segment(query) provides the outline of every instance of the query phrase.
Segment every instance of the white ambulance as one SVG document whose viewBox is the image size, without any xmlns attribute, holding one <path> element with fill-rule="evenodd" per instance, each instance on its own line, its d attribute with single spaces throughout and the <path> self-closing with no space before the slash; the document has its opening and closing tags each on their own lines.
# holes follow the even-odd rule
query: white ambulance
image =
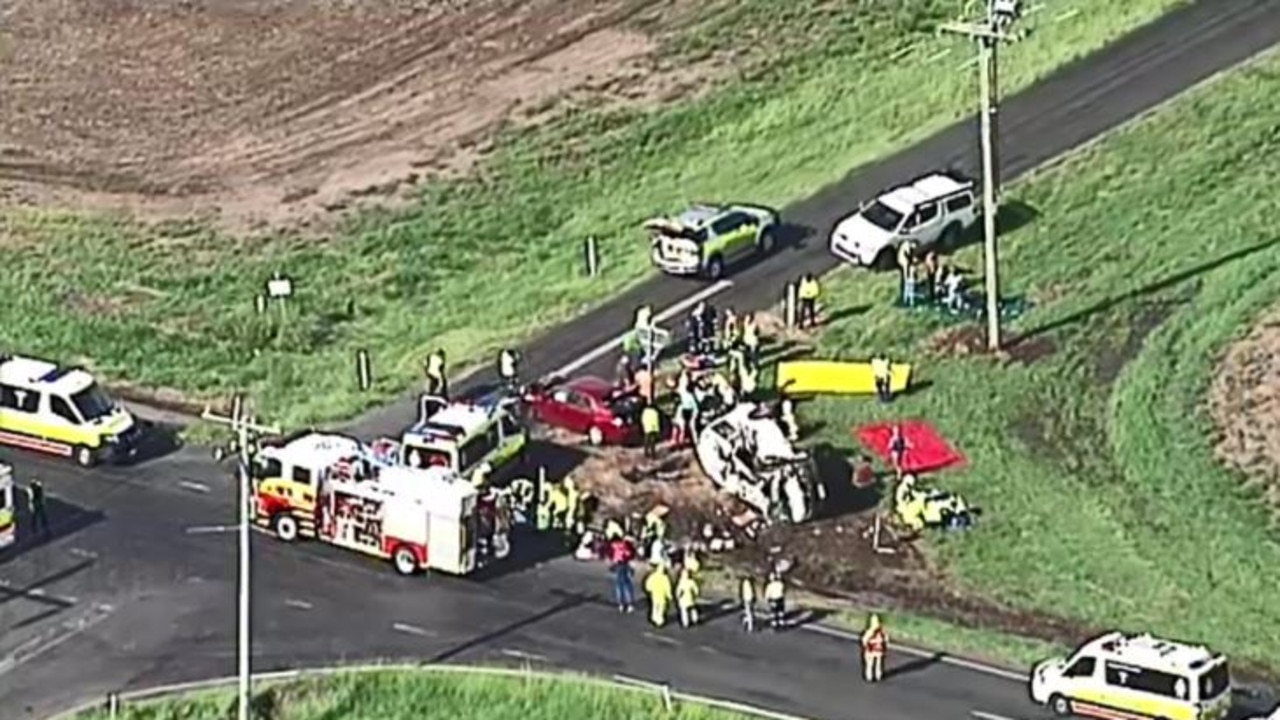
<svg viewBox="0 0 1280 720">
<path fill-rule="evenodd" d="M 1232 699 L 1230 674 L 1226 658 L 1203 647 L 1155 638 L 1149 634 L 1135 635 L 1113 632 L 1091 639 L 1069 657 L 1046 660 L 1033 669 L 1030 681 L 1031 696 L 1037 703 L 1048 706 L 1059 716 L 1082 716 L 1114 720 L 1149 718 L 1155 720 L 1222 720 L 1230 710 Z"/>
<path fill-rule="evenodd" d="M 420 419 L 403 433 L 399 445 L 400 462 L 410 467 L 446 467 L 469 479 L 484 464 L 495 473 L 516 464 L 522 459 L 527 442 L 527 431 L 511 411 L 510 406 L 495 396 L 473 402 L 449 402 L 439 397 L 423 396 L 420 401 Z"/>
</svg>

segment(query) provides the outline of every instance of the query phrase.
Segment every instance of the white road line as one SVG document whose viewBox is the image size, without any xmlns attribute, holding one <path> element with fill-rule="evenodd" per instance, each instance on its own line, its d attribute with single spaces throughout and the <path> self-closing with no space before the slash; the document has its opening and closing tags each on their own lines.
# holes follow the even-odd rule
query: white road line
<svg viewBox="0 0 1280 720">
<path fill-rule="evenodd" d="M 79 548 L 72 548 L 68 551 L 74 556 L 75 556 L 87 559 L 97 559 L 97 554 L 90 551 Z"/>
<path fill-rule="evenodd" d="M 238 530 L 238 526 L 228 525 L 213 525 L 209 526 L 192 526 L 185 529 L 186 534 L 190 535 L 223 533 L 232 532 Z"/>
<path fill-rule="evenodd" d="M 204 493 L 209 493 L 210 489 L 208 486 L 202 483 L 191 481 L 180 481 L 179 486 L 195 492 Z"/>
<path fill-rule="evenodd" d="M 939 662 L 950 665 L 1017 682 L 1028 682 L 1028 675 L 1007 669 L 942 653 L 901 645 L 895 645 L 893 649 L 908 655 L 923 658 L 930 658 L 937 657 Z M 800 626 L 803 630 L 856 642 L 860 641 L 860 636 L 855 633 L 815 624 Z"/>
<path fill-rule="evenodd" d="M 293 599 L 286 599 L 284 604 L 288 607 L 304 610 L 308 610 L 313 608 L 312 604 L 305 601 Z"/>
<path fill-rule="evenodd" d="M 30 597 L 48 600 L 67 605 L 73 605 L 78 603 L 77 598 L 69 596 L 62 596 L 50 593 L 44 589 L 39 587 L 24 591 L 19 587 L 10 581 L 5 579 L 0 579 L 0 587 L 13 593 L 17 596 L 15 599 L 20 599 L 24 597 Z"/>
<path fill-rule="evenodd" d="M 397 622 L 392 625 L 393 630 L 407 634 L 418 636 L 433 637 L 436 633 L 413 625 Z"/>
<path fill-rule="evenodd" d="M 661 690 L 669 687 L 668 685 L 619 674 L 615 674 L 611 677 L 616 682 L 637 687 L 656 690 Z"/>
<path fill-rule="evenodd" d="M 547 657 L 540 655 L 526 652 L 514 649 L 504 648 L 501 652 L 502 655 L 519 659 L 537 662 L 547 662 Z"/>
<path fill-rule="evenodd" d="M 0 659 L 0 675 L 4 675 L 20 665 L 48 652 L 90 629 L 108 618 L 115 608 L 110 605 L 102 604 L 95 607 L 93 613 L 72 623 L 64 624 L 63 631 L 40 644 L 38 638 L 31 643 L 25 644 L 6 657 Z"/>
<path fill-rule="evenodd" d="M 672 646 L 679 646 L 682 644 L 678 640 L 648 632 L 643 632 L 644 636 L 660 643 Z"/>
<path fill-rule="evenodd" d="M 722 280 L 672 305 L 656 315 L 654 321 L 660 323 L 670 319 L 700 302 L 725 291 L 734 286 L 731 280 Z M 595 348 L 577 359 L 556 370 L 552 371 L 551 375 L 556 376 L 568 375 L 594 362 L 620 346 L 627 335 L 623 333 Z"/>
<path fill-rule="evenodd" d="M 1000 715 L 975 710 L 970 712 L 972 716 L 981 720 L 1015 720 L 1015 719 Z"/>
</svg>

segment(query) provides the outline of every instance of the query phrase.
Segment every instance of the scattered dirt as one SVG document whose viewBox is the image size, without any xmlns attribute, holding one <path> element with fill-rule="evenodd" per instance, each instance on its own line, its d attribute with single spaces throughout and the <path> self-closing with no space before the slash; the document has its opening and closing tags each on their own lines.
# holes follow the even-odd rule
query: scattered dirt
<svg viewBox="0 0 1280 720">
<path fill-rule="evenodd" d="M 1007 363 L 1020 363 L 1026 365 L 1031 365 L 1040 360 L 1052 356 L 1058 348 L 1049 337 L 1025 337 L 1014 339 L 1000 354 L 1002 360 Z"/>
<path fill-rule="evenodd" d="M 1095 375 L 1095 383 L 1104 386 L 1112 384 L 1119 376 L 1125 366 L 1139 354 L 1148 336 L 1168 318 L 1176 308 L 1177 302 L 1163 302 L 1153 301 L 1142 305 L 1138 311 L 1128 318 L 1123 342 L 1103 347 L 1096 356 Z"/>
<path fill-rule="evenodd" d="M 705 68 L 661 69 L 652 38 L 630 28 L 637 15 L 662 11 L 664 0 L 476 0 L 467 3 L 412 0 L 360 3 L 331 0 L 11 0 L 0 35 L 0 84 L 6 110 L 0 117 L 0 202 L 128 210 L 148 218 L 205 215 L 238 230 L 299 221 L 361 202 L 393 202 L 400 191 L 431 175 L 464 170 L 486 150 L 486 138 L 505 121 L 537 121 L 563 100 L 604 93 L 608 102 L 659 102 L 697 89 L 725 63 L 713 57 Z"/>
<path fill-rule="evenodd" d="M 1271 313 L 1246 336 L 1228 348 L 1220 361 L 1210 389 L 1209 410 L 1219 430 L 1216 453 L 1222 461 L 1246 474 L 1250 485 L 1259 488 L 1271 504 L 1280 512 L 1280 309 Z"/>
<path fill-rule="evenodd" d="M 976 325 L 966 324 L 941 330 L 925 341 L 928 352 L 937 356 L 966 356 L 986 354 L 986 337 L 983 329 Z"/>
</svg>

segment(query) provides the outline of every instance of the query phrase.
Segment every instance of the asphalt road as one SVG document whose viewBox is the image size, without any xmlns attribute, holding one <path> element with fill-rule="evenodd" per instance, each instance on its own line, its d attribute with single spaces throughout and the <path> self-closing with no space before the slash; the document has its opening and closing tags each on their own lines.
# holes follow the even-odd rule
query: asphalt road
<svg viewBox="0 0 1280 720">
<path fill-rule="evenodd" d="M 403 580 L 373 561 L 319 546 L 286 546 L 255 536 L 255 667 L 258 671 L 341 662 L 404 659 L 462 662 L 487 661 L 570 667 L 670 684 L 676 688 L 817 718 L 916 720 L 951 717 L 1027 720 L 1045 715 L 1027 701 L 1023 684 L 1000 674 L 983 673 L 935 658 L 896 655 L 890 664 L 894 677 L 877 688 L 856 683 L 855 649 L 849 640 L 800 629 L 777 635 L 743 636 L 730 616 L 692 631 L 650 631 L 640 616 L 619 618 L 602 598 L 607 586 L 601 569 L 561 559 L 482 582 L 435 577 Z M 0 450 L 22 479 L 38 474 L 51 491 L 55 538 L 0 556 L 0 705 L 6 718 L 43 717 L 80 700 L 118 690 L 234 673 L 235 535 L 222 528 L 234 522 L 235 494 L 226 469 L 214 467 L 203 450 L 184 449 L 136 467 L 82 471 L 58 462 Z M 1004 177 L 1010 180 L 1280 40 L 1280 2 L 1209 0 L 1179 11 L 1005 102 L 1002 116 Z M 739 273 L 718 291 L 717 302 L 747 309 L 771 304 L 787 278 L 832 267 L 823 238 L 835 220 L 876 190 L 944 165 L 972 169 L 976 124 L 969 120 L 785 210 L 785 219 L 811 232 L 800 245 Z M 703 289 L 696 283 L 663 278 L 649 281 L 526 349 L 526 367 L 541 372 L 610 362 L 596 351 L 629 324 L 634 307 L 644 301 L 666 309 Z M 411 402 L 372 414 L 351 428 L 360 435 L 395 433 L 413 417 Z"/>
</svg>

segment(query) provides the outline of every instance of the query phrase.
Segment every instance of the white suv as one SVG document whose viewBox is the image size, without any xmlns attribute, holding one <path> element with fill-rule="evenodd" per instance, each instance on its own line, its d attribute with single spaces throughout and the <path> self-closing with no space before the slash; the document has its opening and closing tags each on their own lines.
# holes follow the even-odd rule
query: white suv
<svg viewBox="0 0 1280 720">
<path fill-rule="evenodd" d="M 953 247 L 964 232 L 976 222 L 978 214 L 974 181 L 943 173 L 935 173 L 884 193 L 872 202 L 864 204 L 857 213 L 844 218 L 837 223 L 830 239 L 831 252 L 840 258 L 859 266 L 893 267 L 896 263 L 896 247 L 911 239 L 922 249 Z"/>
</svg>

